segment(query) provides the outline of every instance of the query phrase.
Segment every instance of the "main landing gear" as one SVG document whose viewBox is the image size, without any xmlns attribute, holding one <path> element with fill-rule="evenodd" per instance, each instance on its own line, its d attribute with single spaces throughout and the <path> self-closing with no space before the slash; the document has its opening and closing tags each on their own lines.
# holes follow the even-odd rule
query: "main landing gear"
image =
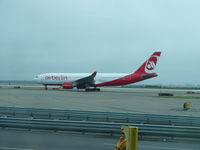
<svg viewBox="0 0 200 150">
<path fill-rule="evenodd" d="M 100 91 L 100 88 L 86 88 L 85 91 Z"/>
<path fill-rule="evenodd" d="M 47 85 L 43 85 L 46 87 L 43 89 L 48 90 Z"/>
</svg>

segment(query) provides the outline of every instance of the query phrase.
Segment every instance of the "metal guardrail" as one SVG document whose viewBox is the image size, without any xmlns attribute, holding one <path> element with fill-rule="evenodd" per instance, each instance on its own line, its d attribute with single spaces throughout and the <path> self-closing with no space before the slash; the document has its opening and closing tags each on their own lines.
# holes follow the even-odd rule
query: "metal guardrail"
<svg viewBox="0 0 200 150">
<path fill-rule="evenodd" d="M 122 123 L 126 123 L 147 124 L 151 124 L 166 125 L 183 126 L 187 126 L 200 127 L 200 117 L 183 116 L 163 115 L 159 115 L 136 113 L 111 112 L 88 111 L 73 110 L 69 110 L 47 109 L 25 108 L 11 107 L 0 107 L 0 116 L 23 118 L 25 117 L 39 119 L 52 119 L 65 120 L 84 121 L 82 120 L 89 121 L 109 122 Z"/>
<path fill-rule="evenodd" d="M 170 139 L 183 138 L 200 140 L 200 127 L 179 126 L 159 125 L 136 124 L 126 123 L 119 123 L 103 122 L 81 121 L 58 120 L 43 119 L 23 118 L 12 118 L 0 117 L 0 127 L 5 128 L 13 128 L 34 129 L 48 130 L 61 131 L 68 131 L 72 132 L 91 133 L 100 134 L 117 135 L 122 134 L 121 130 L 121 126 L 129 125 L 130 126 L 137 126 L 139 129 L 139 138 L 143 139 L 144 138 L 148 137 L 154 138 L 156 137 Z"/>
</svg>

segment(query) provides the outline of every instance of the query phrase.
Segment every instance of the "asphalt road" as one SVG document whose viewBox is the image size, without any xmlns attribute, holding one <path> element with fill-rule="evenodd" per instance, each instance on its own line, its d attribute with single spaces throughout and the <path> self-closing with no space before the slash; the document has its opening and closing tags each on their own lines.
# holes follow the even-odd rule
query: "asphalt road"
<svg viewBox="0 0 200 150">
<path fill-rule="evenodd" d="M 19 131 L 13 130 L 2 130 L 1 128 L 0 133 L 0 150 L 67 150 L 102 150 L 113 150 L 118 140 L 118 138 L 105 137 L 99 136 L 77 135 L 73 134 L 59 133 L 54 132 L 34 131 L 29 131 L 17 130 Z M 199 150 L 200 144 L 194 143 L 184 143 L 162 142 L 157 142 L 139 141 L 139 150 Z"/>
<path fill-rule="evenodd" d="M 100 92 L 85 92 L 81 90 L 44 90 L 41 88 L 32 88 L 27 88 L 16 89 L 10 88 L 4 88 L 0 89 L 0 106 L 24 107 L 39 108 L 69 109 L 82 110 L 110 111 L 125 112 L 136 112 L 143 113 L 160 114 L 183 115 L 200 116 L 200 99 L 195 99 L 185 98 L 187 99 L 179 98 L 170 98 L 159 97 L 158 94 L 160 92 L 168 92 L 172 93 L 176 96 L 193 96 L 200 97 L 200 94 L 189 95 L 185 93 L 188 90 L 177 90 L 155 89 L 117 88 L 102 88 Z M 183 111 L 183 104 L 186 102 L 191 102 L 191 109 L 187 111 Z"/>
</svg>

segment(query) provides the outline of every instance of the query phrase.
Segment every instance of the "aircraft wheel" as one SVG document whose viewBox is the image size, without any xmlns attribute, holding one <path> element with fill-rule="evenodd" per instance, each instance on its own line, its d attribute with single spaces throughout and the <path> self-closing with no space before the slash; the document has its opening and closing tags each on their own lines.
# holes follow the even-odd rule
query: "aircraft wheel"
<svg viewBox="0 0 200 150">
<path fill-rule="evenodd" d="M 100 88 L 86 88 L 85 91 L 100 91 Z"/>
<path fill-rule="evenodd" d="M 100 92 L 100 88 L 95 88 L 97 89 L 95 90 Z"/>
<path fill-rule="evenodd" d="M 90 91 L 90 89 L 86 88 L 85 91 Z"/>
</svg>

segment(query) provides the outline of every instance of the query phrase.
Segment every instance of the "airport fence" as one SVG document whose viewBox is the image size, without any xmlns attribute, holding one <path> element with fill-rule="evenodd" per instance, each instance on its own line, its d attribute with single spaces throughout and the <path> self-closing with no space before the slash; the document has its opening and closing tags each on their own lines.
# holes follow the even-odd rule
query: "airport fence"
<svg viewBox="0 0 200 150">
<path fill-rule="evenodd" d="M 11 107 L 0 107 L 0 116 L 8 117 L 25 118 L 46 119 L 68 120 L 77 121 L 88 121 L 105 122 L 126 123 L 147 124 L 167 125 L 182 126 L 187 126 L 200 127 L 200 117 L 183 116 L 165 115 L 146 114 L 142 113 L 138 113 L 118 112 L 107 112 L 93 111 L 71 110 L 48 109 L 27 108 Z"/>
</svg>

